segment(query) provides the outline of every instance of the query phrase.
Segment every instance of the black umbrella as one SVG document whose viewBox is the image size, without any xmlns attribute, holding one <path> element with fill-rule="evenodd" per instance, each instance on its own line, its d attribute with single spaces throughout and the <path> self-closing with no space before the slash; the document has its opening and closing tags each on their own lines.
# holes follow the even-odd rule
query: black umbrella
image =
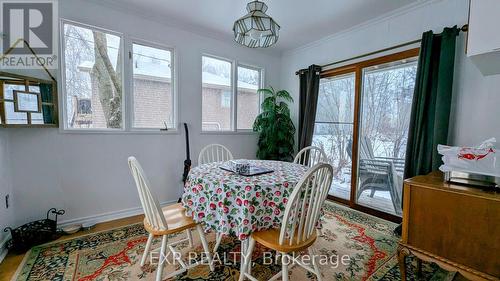
<svg viewBox="0 0 500 281">
<path fill-rule="evenodd" d="M 189 133 L 187 123 L 184 123 L 185 132 L 186 136 L 186 160 L 184 160 L 184 165 L 183 180 L 184 185 L 185 183 L 192 164 L 191 162 L 190 155 L 189 137 Z"/>
<path fill-rule="evenodd" d="M 187 179 L 192 163 L 191 164 L 190 154 L 189 137 L 189 133 L 187 123 L 184 123 L 185 132 L 186 138 L 186 160 L 184 160 L 184 169 L 182 177 L 182 180 L 184 184 L 186 183 Z M 181 200 L 181 198 L 179 198 L 179 203 Z"/>
</svg>

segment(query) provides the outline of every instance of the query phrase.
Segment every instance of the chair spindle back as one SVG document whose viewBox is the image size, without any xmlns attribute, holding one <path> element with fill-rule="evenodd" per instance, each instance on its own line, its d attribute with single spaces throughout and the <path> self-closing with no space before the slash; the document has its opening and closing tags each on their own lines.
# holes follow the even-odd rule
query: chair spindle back
<svg viewBox="0 0 500 281">
<path fill-rule="evenodd" d="M 150 185 L 141 166 L 135 157 L 131 156 L 128 160 L 129 167 L 134 178 L 141 202 L 145 215 L 146 219 L 151 226 L 155 229 L 160 230 L 167 230 L 168 226 L 159 203 L 157 199 L 152 194 L 149 187 Z"/>
<path fill-rule="evenodd" d="M 281 229 L 279 242 L 282 246 L 286 244 L 293 245 L 298 244 L 310 238 L 316 230 L 316 225 L 319 219 L 321 208 L 326 198 L 332 182 L 333 174 L 333 169 L 331 165 L 323 163 L 319 163 L 309 169 L 296 186 L 293 191 L 286 206 Z"/>
<path fill-rule="evenodd" d="M 325 163 L 329 160 L 328 159 L 324 150 L 318 147 L 314 146 L 308 146 L 299 151 L 296 156 L 294 160 L 294 164 L 295 163 L 311 167 L 319 163 Z"/>
<path fill-rule="evenodd" d="M 233 156 L 230 150 L 226 147 L 220 144 L 210 144 L 203 148 L 200 152 L 198 160 L 198 165 L 199 165 L 216 162 L 222 162 L 230 160 L 234 159 L 233 158 Z"/>
</svg>

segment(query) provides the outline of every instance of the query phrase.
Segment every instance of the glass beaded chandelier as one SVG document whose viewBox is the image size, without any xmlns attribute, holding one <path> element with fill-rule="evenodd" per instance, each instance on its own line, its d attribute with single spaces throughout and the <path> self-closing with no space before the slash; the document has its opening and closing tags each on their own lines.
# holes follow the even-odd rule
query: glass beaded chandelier
<svg viewBox="0 0 500 281">
<path fill-rule="evenodd" d="M 280 26 L 269 16 L 265 13 L 268 7 L 265 3 L 256 0 L 248 3 L 246 8 L 249 13 L 234 22 L 233 30 L 236 42 L 245 46 L 252 48 L 266 48 L 276 43 L 279 37 Z"/>
</svg>

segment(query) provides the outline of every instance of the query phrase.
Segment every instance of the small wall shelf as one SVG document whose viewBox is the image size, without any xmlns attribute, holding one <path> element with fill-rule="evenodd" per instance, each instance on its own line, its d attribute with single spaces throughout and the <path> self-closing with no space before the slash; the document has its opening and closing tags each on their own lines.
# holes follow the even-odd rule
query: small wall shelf
<svg viewBox="0 0 500 281">
<path fill-rule="evenodd" d="M 50 80 L 46 80 L 30 77 L 4 72 L 0 72 L 0 127 L 9 128 L 21 128 L 32 127 L 45 128 L 58 127 L 57 82 Z"/>
</svg>

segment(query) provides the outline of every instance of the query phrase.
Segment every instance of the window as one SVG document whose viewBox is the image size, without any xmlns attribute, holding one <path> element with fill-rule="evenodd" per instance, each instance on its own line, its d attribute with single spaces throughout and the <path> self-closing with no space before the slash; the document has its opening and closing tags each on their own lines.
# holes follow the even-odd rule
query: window
<svg viewBox="0 0 500 281">
<path fill-rule="evenodd" d="M 358 204 L 401 216 L 403 176 L 411 110 L 417 67 L 416 57 L 376 65 L 363 68 L 362 73 L 363 82 L 361 100 L 359 129 L 360 133 L 358 144 L 358 180 L 357 189 L 359 195 L 356 199 Z M 370 182 L 377 182 L 383 186 L 382 188 L 371 188 Z"/>
<path fill-rule="evenodd" d="M 260 96 L 257 90 L 261 87 L 261 70 L 253 68 L 238 66 L 237 95 L 237 129 L 252 129 L 255 119 L 260 111 Z"/>
<path fill-rule="evenodd" d="M 350 199 L 351 173 L 352 163 L 348 148 L 353 137 L 354 113 L 355 77 L 355 73 L 348 73 L 336 76 L 322 78 L 320 81 L 316 119 L 313 138 L 313 144 L 323 149 L 327 155 L 330 162 L 338 171 L 333 181 L 332 187 L 330 194 L 343 199 Z"/>
<path fill-rule="evenodd" d="M 262 79 L 261 69 L 238 65 L 236 75 L 233 61 L 207 56 L 202 56 L 202 127 L 203 131 L 222 131 L 251 130 L 255 119 L 259 113 L 260 103 L 260 96 L 257 90 L 261 87 Z M 236 82 L 236 94 L 233 86 Z"/>
<path fill-rule="evenodd" d="M 329 194 L 334 197 L 363 207 L 401 217 L 402 179 L 412 100 L 417 68 L 418 48 L 322 72 L 320 83 L 313 144 L 324 149 L 335 171 L 334 177 Z"/>
<path fill-rule="evenodd" d="M 86 26 L 63 22 L 63 57 L 64 77 L 63 82 L 65 93 L 65 127 L 72 129 L 80 129 L 84 128 L 97 129 L 123 129 L 123 83 L 122 79 L 123 67 L 123 40 L 121 36 Z"/>
<path fill-rule="evenodd" d="M 232 100 L 232 62 L 207 56 L 202 56 L 202 129 L 205 131 L 228 131 L 233 129 L 231 108 Z M 225 93 L 230 93 L 229 99 Z"/>
<path fill-rule="evenodd" d="M 132 60 L 133 86 L 133 128 L 175 128 L 174 100 L 172 79 L 173 75 L 172 52 L 169 50 L 156 48 L 138 44 L 133 44 Z"/>
</svg>

